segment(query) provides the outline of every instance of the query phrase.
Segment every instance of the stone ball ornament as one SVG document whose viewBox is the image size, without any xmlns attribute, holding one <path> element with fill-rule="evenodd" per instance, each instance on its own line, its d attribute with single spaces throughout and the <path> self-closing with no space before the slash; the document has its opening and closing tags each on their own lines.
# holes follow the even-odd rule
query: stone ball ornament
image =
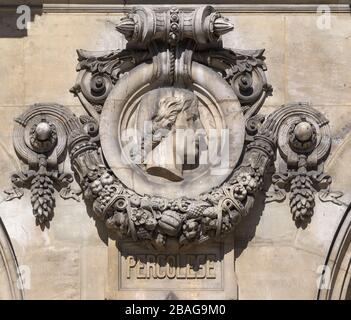
<svg viewBox="0 0 351 320">
<path fill-rule="evenodd" d="M 57 142 L 57 133 L 55 125 L 53 123 L 49 123 L 44 120 L 44 121 L 39 122 L 38 124 L 34 124 L 32 128 L 31 127 L 30 140 L 31 145 L 35 150 L 36 151 L 45 153 L 51 151 L 55 146 Z"/>
<path fill-rule="evenodd" d="M 292 149 L 298 153 L 307 153 L 313 151 L 317 141 L 317 130 L 315 126 L 310 122 L 303 120 L 305 119 L 300 119 L 290 127 L 290 137 L 289 142 Z"/>
<path fill-rule="evenodd" d="M 330 151 L 331 141 L 329 125 L 325 116 L 307 104 L 301 103 L 283 105 L 266 117 L 258 112 L 272 91 L 265 77 L 264 50 L 231 50 L 223 47 L 220 36 L 234 29 L 229 20 L 209 6 L 201 6 L 192 10 L 185 11 L 172 7 L 155 11 L 146 7 L 137 7 L 119 22 L 116 28 L 128 41 L 126 48 L 101 52 L 78 50 L 77 82 L 71 90 L 78 98 L 87 113 L 78 118 L 66 107 L 55 104 L 35 104 L 15 120 L 13 138 L 15 151 L 27 168 L 13 176 L 13 188 L 7 191 L 9 200 L 23 196 L 23 186 L 31 185 L 33 212 L 40 224 L 47 222 L 53 216 L 55 183 L 63 198 L 80 199 L 69 186 L 74 177 L 63 172 L 63 163 L 68 155 L 84 200 L 91 208 L 96 218 L 103 221 L 111 234 L 157 248 L 163 247 L 169 239 L 176 240 L 179 246 L 187 246 L 220 239 L 233 231 L 235 227 L 254 207 L 257 194 L 262 191 L 264 177 L 276 159 L 277 149 L 287 171 L 276 173 L 272 178 L 276 192 L 268 198 L 282 200 L 286 194 L 279 188 L 290 189 L 290 207 L 294 220 L 307 220 L 313 213 L 314 197 L 317 192 L 323 191 L 322 201 L 335 201 L 328 189 L 332 179 L 323 172 L 323 164 Z"/>
<path fill-rule="evenodd" d="M 51 125 L 44 121 L 38 124 L 35 129 L 35 137 L 40 141 L 44 141 L 48 140 L 52 133 L 52 130 Z"/>
<path fill-rule="evenodd" d="M 19 157 L 26 163 L 30 162 L 34 164 L 39 154 L 44 153 L 53 158 L 61 158 L 65 153 L 67 145 L 67 137 L 65 125 L 60 119 L 62 111 L 62 107 L 56 104 L 39 103 L 32 106 L 21 115 L 15 119 L 15 123 L 13 135 L 13 141 L 14 147 Z"/>
<path fill-rule="evenodd" d="M 308 141 L 312 139 L 313 131 L 313 126 L 308 122 L 304 121 L 297 124 L 294 129 L 294 134 L 297 139 L 302 142 L 304 142 Z"/>
<path fill-rule="evenodd" d="M 324 160 L 330 150 L 331 142 L 331 136 L 328 121 L 321 113 L 314 109 L 310 105 L 303 103 L 286 105 L 286 109 L 290 112 L 285 115 L 281 114 L 279 134 L 278 135 L 278 142 L 279 150 L 283 158 L 289 161 L 297 163 L 299 154 L 306 154 L 307 158 L 315 163 L 316 165 Z"/>
</svg>

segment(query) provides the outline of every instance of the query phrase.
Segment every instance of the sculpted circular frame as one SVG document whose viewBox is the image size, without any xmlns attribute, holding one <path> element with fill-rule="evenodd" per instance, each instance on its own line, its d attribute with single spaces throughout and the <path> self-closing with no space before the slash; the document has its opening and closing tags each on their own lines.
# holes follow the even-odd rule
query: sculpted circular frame
<svg viewBox="0 0 351 320">
<path fill-rule="evenodd" d="M 123 18 L 115 28 L 126 37 L 128 44 L 125 49 L 100 52 L 78 51 L 77 82 L 71 90 L 79 99 L 87 113 L 78 118 L 66 107 L 54 104 L 35 104 L 16 119 L 13 138 L 16 153 L 26 166 L 11 176 L 13 187 L 5 192 L 8 200 L 23 197 L 23 187 L 30 187 L 33 213 L 41 227 L 48 226 L 53 215 L 55 187 L 60 188 L 60 197 L 79 199 L 80 192 L 96 217 L 103 221 L 108 229 L 124 238 L 142 242 L 153 248 L 164 248 L 169 238 L 176 239 L 181 246 L 217 239 L 232 231 L 242 218 L 248 214 L 255 205 L 255 197 L 262 189 L 265 174 L 274 161 L 279 148 L 283 168 L 272 177 L 275 191 L 269 194 L 265 201 L 284 200 L 288 190 L 291 212 L 294 220 L 299 223 L 308 223 L 313 213 L 315 195 L 318 191 L 320 200 L 339 203 L 340 192 L 330 192 L 331 177 L 323 172 L 323 163 L 329 153 L 331 142 L 328 120 L 320 113 L 304 103 L 284 105 L 266 117 L 258 113 L 272 89 L 265 79 L 266 64 L 263 50 L 240 50 L 223 48 L 220 36 L 232 30 L 234 25 L 210 7 L 201 7 L 186 12 L 173 8 L 157 12 L 140 8 Z M 209 144 L 203 148 L 202 141 L 211 142 L 210 129 L 215 129 L 214 142 L 224 142 L 220 147 L 208 148 L 208 156 L 221 151 L 218 161 L 203 163 L 200 156 Z M 145 122 L 151 122 L 151 132 L 140 138 L 130 137 L 137 148 L 128 149 L 129 142 L 123 136 L 124 131 L 141 128 Z M 72 175 L 62 171 L 67 152 L 80 190 L 71 189 Z M 187 147 L 188 134 L 178 139 L 178 129 L 191 129 L 195 132 L 200 127 L 205 134 L 191 137 L 192 147 Z M 46 134 L 38 134 L 38 124 L 45 127 Z M 296 131 L 297 123 L 304 124 L 305 129 Z M 170 160 L 167 167 L 158 160 Z M 160 133 L 161 129 L 168 129 L 167 134 Z M 141 159 L 135 163 L 135 155 Z M 193 156 L 195 163 L 188 162 Z M 169 154 L 165 146 L 171 147 Z"/>
<path fill-rule="evenodd" d="M 197 170 L 188 173 L 184 180 L 176 182 L 153 176 L 147 174 L 129 159 L 121 140 L 123 130 L 128 129 L 128 123 L 136 109 L 141 97 L 150 92 L 160 90 L 153 80 L 153 65 L 145 63 L 135 68 L 123 77 L 123 81 L 119 81 L 109 95 L 104 105 L 101 117 L 100 138 L 104 156 L 110 168 L 123 184 L 137 193 L 142 195 L 146 194 L 168 198 L 187 197 L 195 197 L 223 183 L 232 172 L 240 158 L 244 144 L 245 132 L 245 123 L 240 104 L 231 87 L 219 76 L 209 68 L 193 61 L 191 73 L 193 84 L 189 90 L 193 91 L 200 102 L 202 109 L 209 114 L 215 124 L 215 129 L 218 133 L 217 142 L 221 147 L 219 151 L 222 157 L 228 157 L 223 161 L 218 161 L 213 163 L 201 164 Z"/>
</svg>

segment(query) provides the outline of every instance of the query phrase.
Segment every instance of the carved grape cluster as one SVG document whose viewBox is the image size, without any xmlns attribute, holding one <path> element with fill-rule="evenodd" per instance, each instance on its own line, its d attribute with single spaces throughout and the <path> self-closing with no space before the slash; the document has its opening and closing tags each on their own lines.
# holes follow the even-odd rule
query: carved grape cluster
<svg viewBox="0 0 351 320">
<path fill-rule="evenodd" d="M 183 232 L 181 237 L 180 238 L 180 243 L 183 243 L 191 241 L 199 237 L 199 236 L 201 232 L 201 226 L 199 222 L 195 219 L 189 219 L 191 220 L 186 220 L 184 224 L 183 223 L 182 232 Z"/>
<path fill-rule="evenodd" d="M 97 215 L 101 218 L 105 218 L 105 210 L 115 195 L 121 191 L 121 185 L 117 184 L 113 175 L 111 175 L 107 170 L 102 173 L 96 173 L 97 177 L 89 185 L 88 189 L 88 193 L 92 193 L 92 198 L 95 199 L 93 206 Z"/>
</svg>

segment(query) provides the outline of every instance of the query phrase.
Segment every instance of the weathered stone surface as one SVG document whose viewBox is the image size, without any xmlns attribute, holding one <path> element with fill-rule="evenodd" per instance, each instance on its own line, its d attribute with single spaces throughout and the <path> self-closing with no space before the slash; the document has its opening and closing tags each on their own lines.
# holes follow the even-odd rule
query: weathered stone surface
<svg viewBox="0 0 351 320">
<path fill-rule="evenodd" d="M 25 90 L 25 104 L 31 104 L 40 101 L 53 101 L 67 105 L 74 105 L 77 101 L 69 91 L 75 79 L 75 71 L 76 49 L 81 47 L 94 50 L 108 50 L 123 46 L 124 42 L 121 36 L 114 31 L 114 25 L 119 19 L 120 15 L 114 15 L 108 18 L 102 14 L 84 16 L 84 18 L 80 15 L 67 16 L 63 15 L 49 15 L 37 16 L 32 28 L 29 31 L 29 36 L 23 39 L 23 43 L 24 65 L 23 63 Z M 48 89 L 45 90 L 37 90 L 44 86 Z M 75 30 L 74 34 L 70 30 Z M 115 38 L 115 42 L 110 40 Z"/>
<path fill-rule="evenodd" d="M 351 200 L 349 160 L 350 156 L 350 85 L 351 77 L 347 67 L 350 49 L 349 14 L 333 14 L 331 30 L 319 30 L 316 26 L 316 16 L 312 14 L 295 15 L 289 14 L 239 14 L 228 17 L 235 26 L 234 32 L 224 35 L 224 46 L 232 48 L 266 48 L 267 78 L 274 89 L 273 96 L 268 98 L 262 112 L 268 114 L 285 102 L 308 100 L 329 119 L 332 139 L 332 150 L 325 169 L 333 178 L 333 189 L 342 191 L 346 194 L 341 200 L 347 205 Z M 66 105 L 77 114 L 84 113 L 74 97 L 67 91 L 75 82 L 76 48 L 80 47 L 92 50 L 107 50 L 125 47 L 125 40 L 115 32 L 113 23 L 119 22 L 120 14 L 44 14 L 35 18 L 27 36 L 16 38 L 0 38 L 2 53 L 0 61 L 0 112 L 2 119 L 0 126 L 0 189 L 7 189 L 9 175 L 20 168 L 12 145 L 12 119 L 22 113 L 25 105 L 40 101 L 53 101 Z M 329 246 L 345 208 L 318 202 L 311 223 L 304 229 L 297 229 L 291 218 L 287 201 L 257 206 L 242 222 L 236 231 L 235 264 L 239 290 L 238 299 L 276 298 L 315 299 L 317 268 L 324 263 Z M 28 265 L 32 272 L 31 288 L 27 293 L 27 298 L 74 298 L 104 298 L 103 286 L 107 281 L 102 270 L 107 270 L 106 238 L 103 232 L 97 233 L 94 220 L 87 214 L 84 202 L 57 200 L 54 222 L 49 229 L 42 231 L 35 225 L 31 212 L 29 194 L 25 193 L 21 201 L 0 202 L 0 214 L 6 225 L 14 246 L 20 264 Z M 70 173 L 69 163 L 65 163 L 65 169 Z"/>
<path fill-rule="evenodd" d="M 105 289 L 107 281 L 108 259 L 108 247 L 104 245 L 83 245 L 80 251 L 80 299 L 96 300 L 97 299 L 101 300 L 106 298 L 106 294 Z"/>
<path fill-rule="evenodd" d="M 351 43 L 349 40 L 351 34 L 348 17 L 341 15 L 331 15 L 331 24 L 329 29 L 319 29 L 317 25 L 318 21 L 316 17 L 296 16 L 287 16 L 285 28 L 286 36 L 286 89 L 286 98 L 290 101 L 303 100 L 308 101 L 316 105 L 327 105 L 333 107 L 337 105 L 350 105 L 350 98 L 349 94 L 351 86 L 350 74 L 347 67 L 349 63 L 346 53 L 351 50 Z M 304 81 L 297 81 L 303 77 Z"/>
<path fill-rule="evenodd" d="M 246 49 L 258 49 L 265 48 L 266 63 L 268 67 L 267 74 L 268 82 L 273 86 L 273 95 L 267 98 L 264 106 L 277 106 L 290 101 L 286 97 L 285 89 L 286 83 L 284 70 L 286 66 L 285 55 L 285 17 L 282 15 L 270 15 L 267 19 L 255 14 L 249 15 L 240 14 L 235 16 L 229 16 L 230 21 L 234 24 L 234 31 L 223 36 L 224 47 Z"/>
<path fill-rule="evenodd" d="M 6 79 L 6 81 L 2 81 L 2 84 L 0 88 L 1 106 L 18 106 L 24 104 L 25 82 L 22 80 L 24 76 L 24 60 L 23 39 L 12 39 L 0 38 L 0 46 L 2 49 L 2 57 L 0 62 L 1 74 L 1 79 Z"/>
<path fill-rule="evenodd" d="M 25 277 L 25 282 L 29 286 L 25 292 L 27 299 L 44 299 L 43 293 L 34 288 L 45 288 L 45 299 L 80 299 L 80 271 L 79 246 L 75 245 L 67 245 L 57 242 L 57 247 L 50 245 L 43 247 L 30 247 L 28 254 L 21 259 L 21 267 L 26 266 L 30 272 Z M 64 274 L 61 270 L 65 270 Z"/>
<path fill-rule="evenodd" d="M 236 273 L 238 277 L 239 291 L 239 295 L 240 299 L 314 299 L 317 288 L 317 282 L 319 275 L 317 273 L 317 268 L 324 263 L 324 256 L 319 256 L 304 250 L 298 249 L 291 245 L 281 245 L 277 244 L 270 246 L 257 244 L 252 246 L 243 252 L 236 261 Z"/>
</svg>

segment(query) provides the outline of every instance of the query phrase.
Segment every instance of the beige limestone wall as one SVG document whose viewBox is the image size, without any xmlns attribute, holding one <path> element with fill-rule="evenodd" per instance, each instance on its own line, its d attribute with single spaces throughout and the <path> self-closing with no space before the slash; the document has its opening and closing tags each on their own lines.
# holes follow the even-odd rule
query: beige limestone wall
<svg viewBox="0 0 351 320">
<path fill-rule="evenodd" d="M 241 15 L 231 18 L 237 28 L 233 35 L 225 35 L 225 44 L 230 47 L 257 48 L 266 48 L 267 76 L 274 89 L 273 97 L 268 98 L 262 111 L 267 114 L 283 103 L 302 101 L 309 101 L 329 119 L 333 140 L 333 147 L 325 169 L 332 173 L 334 180 L 333 189 L 345 191 L 343 200 L 345 206 L 317 202 L 314 216 L 311 223 L 305 229 L 297 228 L 291 218 L 288 208 L 288 202 L 262 204 L 263 213 L 254 212 L 238 226 L 236 233 L 236 269 L 239 285 L 239 297 L 243 299 L 315 299 L 316 285 L 319 275 L 317 271 L 324 261 L 338 224 L 350 201 L 351 176 L 347 167 L 351 156 L 345 152 L 350 149 L 349 139 L 351 123 L 351 80 L 348 63 L 348 54 L 351 48 L 351 30 L 350 17 L 346 15 L 332 15 L 331 30 L 318 30 L 316 16 L 304 14 L 286 14 L 284 15 Z"/>
<path fill-rule="evenodd" d="M 317 202 L 315 213 L 311 223 L 304 229 L 297 228 L 291 218 L 287 202 L 264 204 L 263 197 L 256 210 L 241 223 L 236 232 L 236 257 L 235 266 L 238 279 L 240 299 L 314 299 L 316 294 L 317 267 L 324 263 L 328 249 L 341 217 L 351 199 L 351 172 L 348 168 L 351 146 L 351 76 L 349 65 L 351 46 L 351 23 L 349 14 L 332 14 L 331 30 L 317 29 L 316 16 L 312 14 L 266 14 L 226 14 L 235 25 L 235 31 L 224 36 L 224 46 L 233 48 L 250 49 L 266 48 L 267 77 L 274 89 L 273 96 L 268 98 L 262 113 L 269 113 L 283 103 L 298 101 L 308 101 L 329 118 L 333 139 L 332 151 L 327 167 L 334 177 L 333 189 L 345 191 L 342 206 Z M 26 35 L 15 36 L 11 20 L 0 14 L 0 29 L 6 27 L 8 34 L 2 32 L 0 40 L 0 118 L 0 190 L 8 189 L 10 174 L 19 169 L 20 164 L 12 149 L 12 136 L 13 118 L 23 112 L 27 105 L 37 102 L 54 102 L 68 106 L 77 114 L 83 113 L 82 107 L 68 90 L 75 83 L 76 49 L 99 50 L 123 48 L 126 42 L 114 29 L 114 24 L 121 18 L 119 14 L 51 13 L 36 15 Z M 103 228 L 87 213 L 84 203 L 57 198 L 54 218 L 49 229 L 42 230 L 37 226 L 31 212 L 28 190 L 22 199 L 9 202 L 0 201 L 0 214 L 11 237 L 20 265 L 29 266 L 30 274 L 26 297 L 30 299 L 103 299 L 107 267 L 107 240 Z M 66 170 L 70 167 L 67 161 Z"/>
</svg>

